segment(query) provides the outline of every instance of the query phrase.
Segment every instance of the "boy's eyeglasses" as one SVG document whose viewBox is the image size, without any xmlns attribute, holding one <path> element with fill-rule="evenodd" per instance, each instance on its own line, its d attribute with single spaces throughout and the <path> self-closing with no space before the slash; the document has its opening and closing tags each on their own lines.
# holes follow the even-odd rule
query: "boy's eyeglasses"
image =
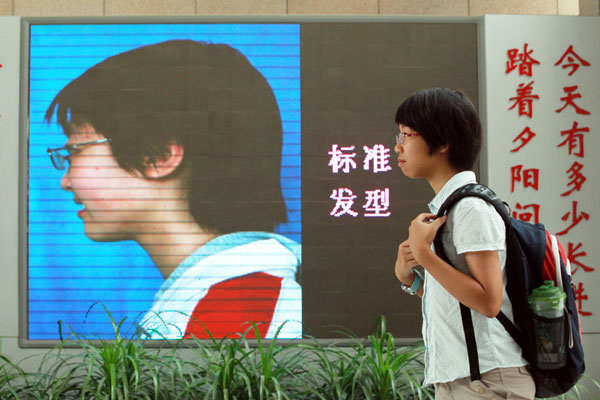
<svg viewBox="0 0 600 400">
<path fill-rule="evenodd" d="M 402 145 L 404 142 L 406 137 L 409 137 L 420 136 L 419 133 L 412 133 L 400 132 L 395 135 L 396 140 L 396 144 L 398 144 Z"/>
<path fill-rule="evenodd" d="M 67 145 L 63 147 L 57 148 L 48 148 L 47 152 L 55 168 L 59 170 L 65 170 L 66 162 L 70 162 L 70 156 L 79 151 L 84 147 L 89 145 L 103 143 L 110 141 L 111 140 L 108 138 L 87 142 L 73 144 Z"/>
</svg>

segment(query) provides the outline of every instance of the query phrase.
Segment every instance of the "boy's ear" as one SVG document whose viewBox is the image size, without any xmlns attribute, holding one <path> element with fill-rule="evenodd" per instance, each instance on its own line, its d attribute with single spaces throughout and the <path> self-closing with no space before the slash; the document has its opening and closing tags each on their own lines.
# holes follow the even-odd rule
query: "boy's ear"
<svg viewBox="0 0 600 400">
<path fill-rule="evenodd" d="M 159 179 L 167 176 L 176 170 L 183 160 L 184 150 L 182 146 L 176 142 L 171 142 L 168 146 L 168 152 L 162 157 L 153 157 L 147 156 L 144 160 L 145 167 L 144 174 L 145 178 L 150 178 Z"/>
<path fill-rule="evenodd" d="M 442 154 L 446 153 L 449 149 L 449 145 L 447 144 L 442 146 L 438 149 L 438 151 L 441 155 Z"/>
</svg>

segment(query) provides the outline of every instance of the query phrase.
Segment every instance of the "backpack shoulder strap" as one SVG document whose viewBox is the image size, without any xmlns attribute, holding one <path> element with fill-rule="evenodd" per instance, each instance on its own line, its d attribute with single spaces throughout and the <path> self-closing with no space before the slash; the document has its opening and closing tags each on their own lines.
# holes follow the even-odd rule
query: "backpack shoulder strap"
<svg viewBox="0 0 600 400">
<path fill-rule="evenodd" d="M 515 239 L 514 232 L 512 232 L 508 207 L 493 191 L 484 185 L 480 184 L 467 184 L 454 191 L 444 202 L 438 211 L 437 216 L 440 217 L 448 213 L 453 206 L 460 200 L 466 197 L 478 197 L 491 204 L 502 218 L 506 226 L 507 244 L 507 250 L 514 245 L 512 243 Z M 468 353 L 471 376 L 471 380 L 479 380 L 481 375 L 479 370 L 478 355 L 470 309 L 459 302 L 461 310 L 461 315 Z M 523 340 L 522 335 L 518 328 L 510 321 L 501 310 L 497 317 L 496 317 L 517 343 L 522 346 Z M 444 251 L 440 235 L 436 235 L 434 239 L 434 246 L 437 254 L 447 263 L 454 266 L 450 261 Z"/>
<path fill-rule="evenodd" d="M 482 199 L 493 206 L 500 215 L 508 227 L 510 223 L 510 215 L 507 206 L 491 189 L 484 185 L 476 183 L 472 183 L 463 186 L 454 191 L 444 202 L 438 211 L 437 216 L 439 217 L 444 215 L 460 200 L 466 197 L 477 197 Z"/>
</svg>

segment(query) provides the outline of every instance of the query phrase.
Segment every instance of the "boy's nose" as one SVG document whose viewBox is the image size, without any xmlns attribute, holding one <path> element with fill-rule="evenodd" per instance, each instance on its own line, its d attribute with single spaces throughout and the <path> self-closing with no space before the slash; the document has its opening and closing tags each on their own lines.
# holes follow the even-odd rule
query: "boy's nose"
<svg viewBox="0 0 600 400">
<path fill-rule="evenodd" d="M 395 150 L 396 154 L 400 154 L 403 150 L 403 148 L 401 144 L 397 143 L 396 144 L 394 147 L 394 152 Z"/>
<path fill-rule="evenodd" d="M 68 168 L 61 179 L 60 184 L 61 188 L 66 191 L 71 191 L 70 179 L 69 176 L 70 168 Z"/>
</svg>

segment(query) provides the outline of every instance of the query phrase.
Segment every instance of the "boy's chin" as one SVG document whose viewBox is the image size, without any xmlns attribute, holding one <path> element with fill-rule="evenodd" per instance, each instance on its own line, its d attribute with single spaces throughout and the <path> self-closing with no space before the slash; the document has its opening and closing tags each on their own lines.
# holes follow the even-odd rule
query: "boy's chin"
<svg viewBox="0 0 600 400">
<path fill-rule="evenodd" d="M 415 176 L 415 174 L 411 174 L 411 172 L 410 170 L 406 170 L 402 169 L 402 172 L 405 177 L 412 179 L 417 179 L 421 177 L 419 176 Z"/>
<path fill-rule="evenodd" d="M 108 232 L 97 230 L 89 229 L 88 230 L 86 226 L 85 233 L 86 237 L 92 241 L 101 242 L 111 242 L 131 240 L 131 238 L 125 235 L 112 232 Z"/>
</svg>

